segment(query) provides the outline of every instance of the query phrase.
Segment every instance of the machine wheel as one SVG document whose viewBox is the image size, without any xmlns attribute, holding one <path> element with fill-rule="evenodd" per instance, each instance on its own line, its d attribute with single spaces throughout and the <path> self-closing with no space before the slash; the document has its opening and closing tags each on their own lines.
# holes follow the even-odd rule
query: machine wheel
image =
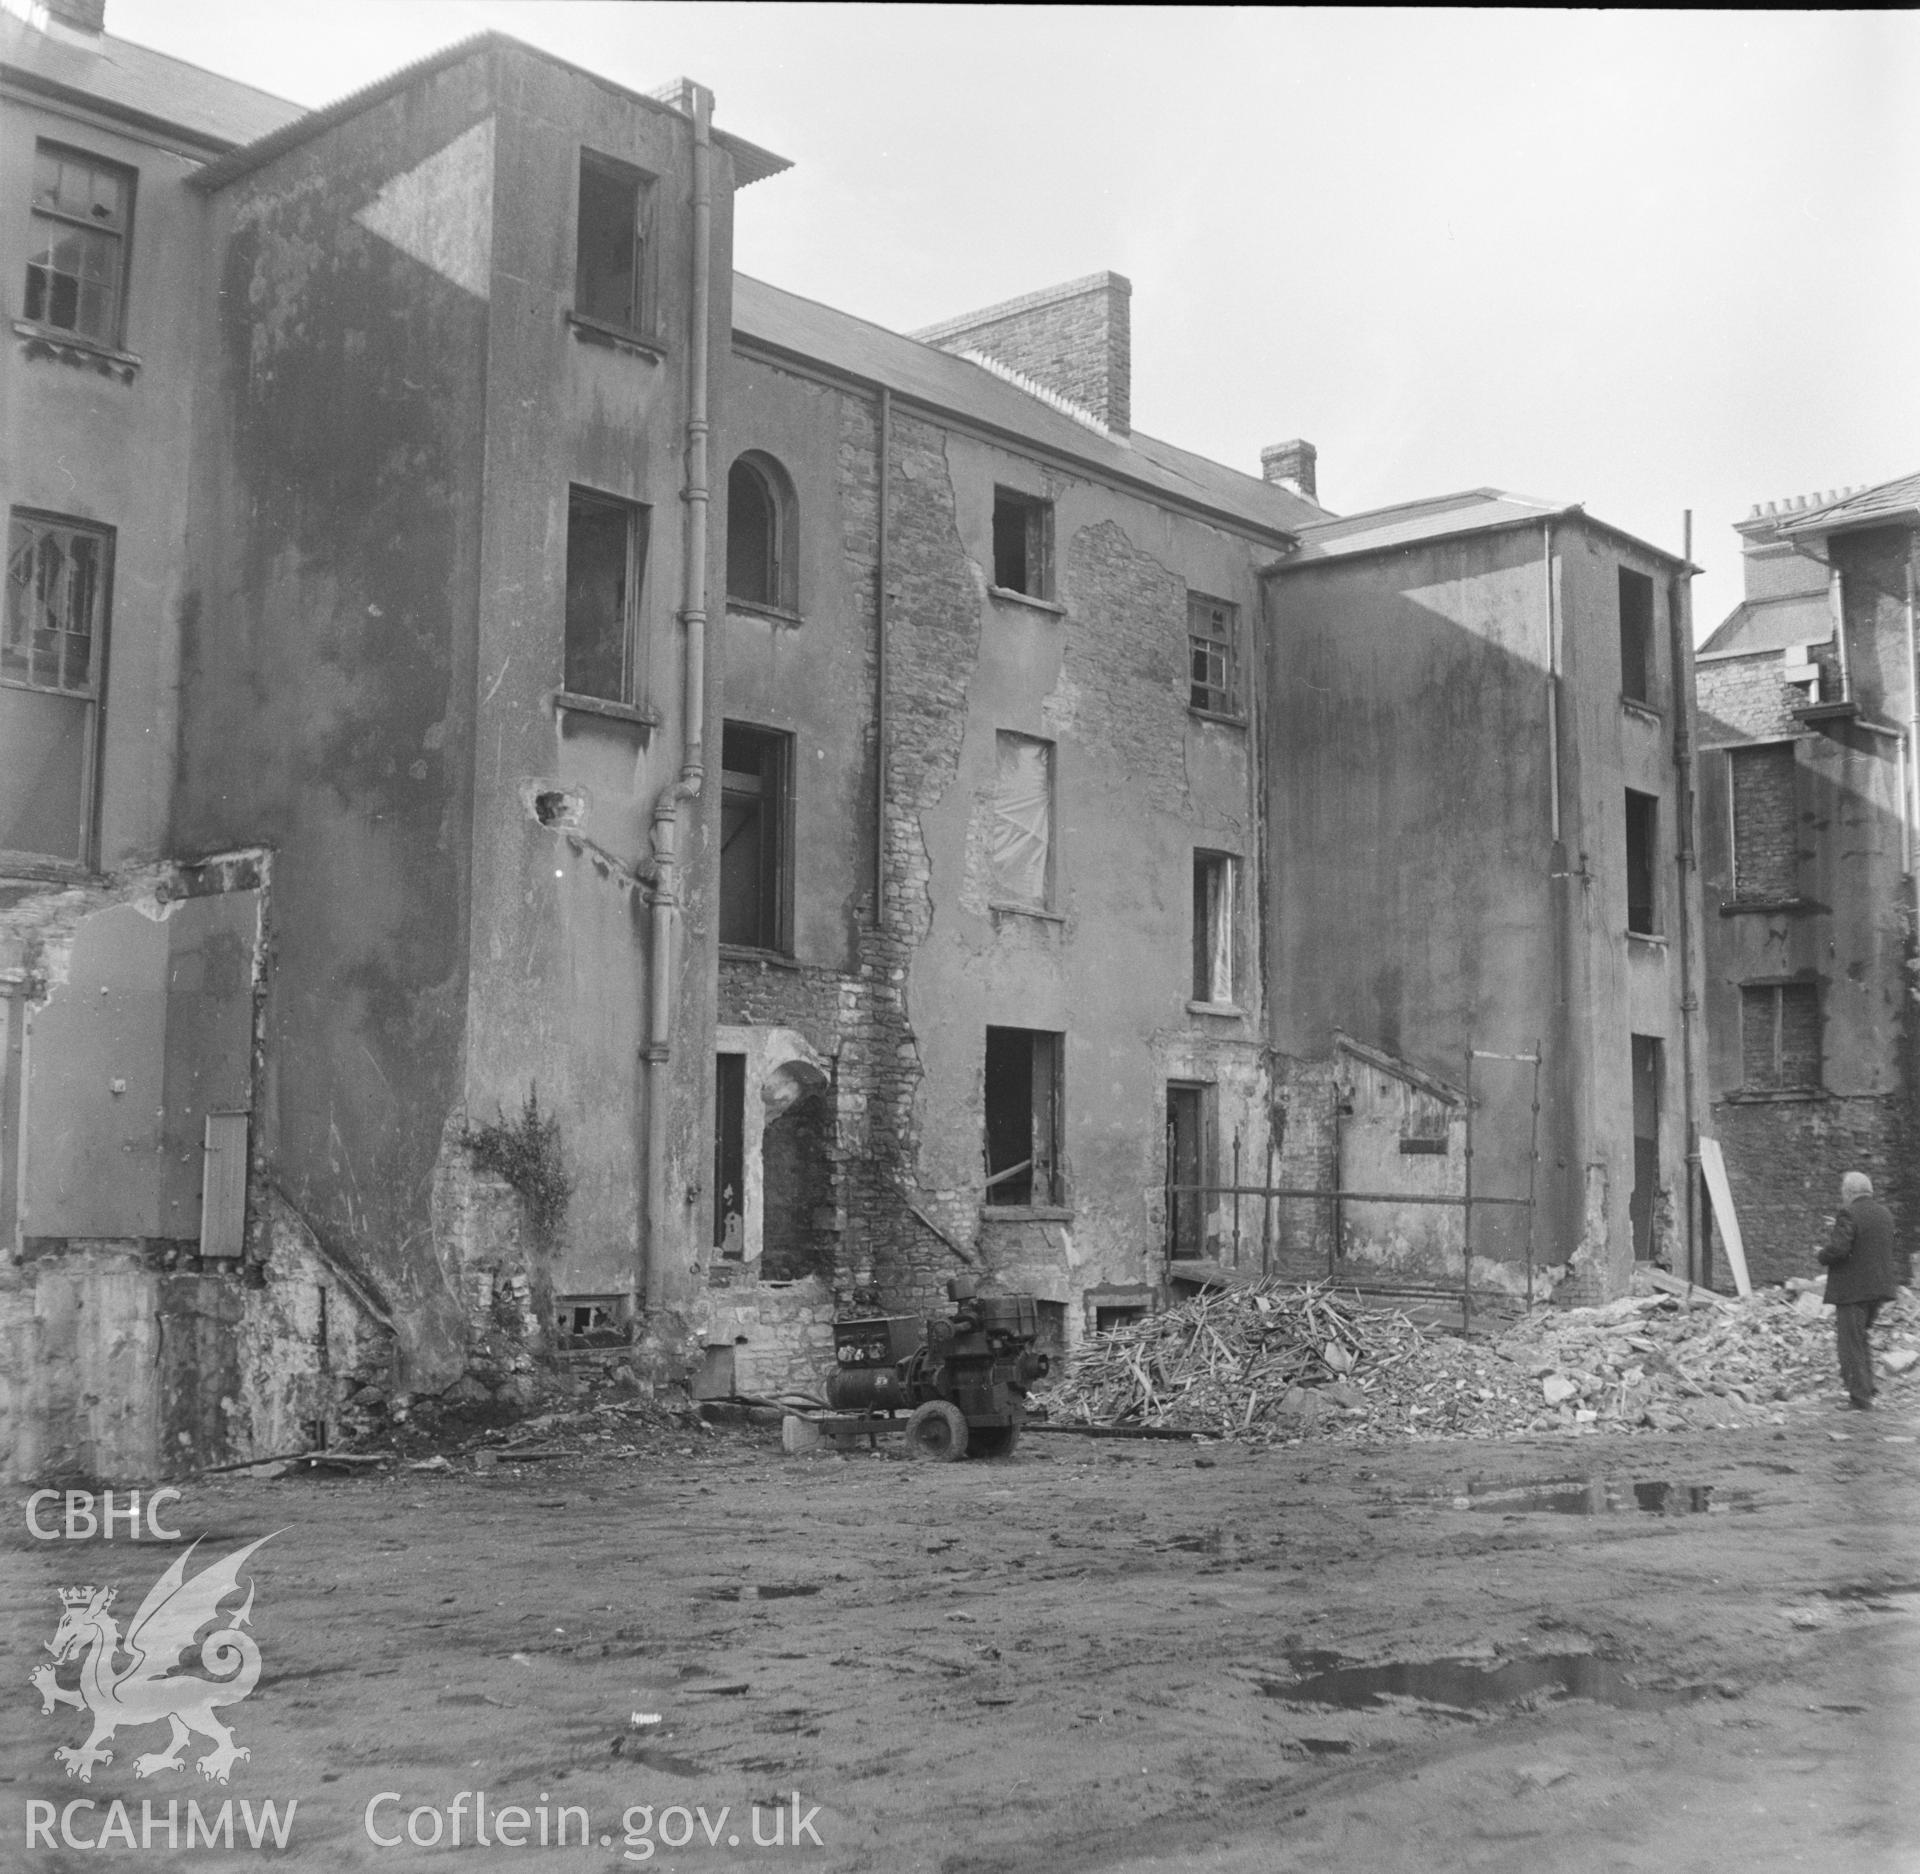
<svg viewBox="0 0 1920 1874">
<path fill-rule="evenodd" d="M 1017 1448 L 1021 1426 L 1017 1421 L 1004 1427 L 983 1427 L 971 1428 L 967 1456 L 985 1459 L 1011 1457 Z"/>
<path fill-rule="evenodd" d="M 924 1403 L 914 1411 L 907 1423 L 906 1436 L 910 1451 L 915 1457 L 950 1462 L 964 1458 L 968 1448 L 968 1425 L 960 1409 L 949 1401 L 935 1400 Z"/>
</svg>

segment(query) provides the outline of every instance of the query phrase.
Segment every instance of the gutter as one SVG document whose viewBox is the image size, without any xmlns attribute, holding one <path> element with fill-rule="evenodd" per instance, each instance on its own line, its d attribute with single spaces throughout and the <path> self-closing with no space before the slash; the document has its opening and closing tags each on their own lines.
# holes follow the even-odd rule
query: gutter
<svg viewBox="0 0 1920 1874">
<path fill-rule="evenodd" d="M 0 84 L 46 102 L 63 107 L 88 122 L 136 132 L 194 160 L 208 164 L 243 146 L 233 137 L 202 130 L 54 79 L 17 64 L 0 63 Z"/>
<path fill-rule="evenodd" d="M 878 438 L 876 544 L 876 670 L 875 677 L 876 771 L 872 924 L 877 933 L 885 928 L 885 891 L 888 848 L 887 825 L 887 794 L 889 749 L 888 588 L 890 573 L 889 510 L 890 500 L 890 454 L 892 419 L 892 392 L 886 385 L 877 386 Z"/>
<path fill-rule="evenodd" d="M 692 296 L 685 486 L 686 534 L 681 617 L 686 633 L 682 712 L 684 751 L 679 773 L 656 797 L 650 826 L 652 883 L 648 896 L 651 924 L 648 1042 L 644 1053 L 645 1131 L 644 1300 L 649 1316 L 661 1309 L 665 1293 L 665 1251 L 669 1232 L 666 1190 L 667 1126 L 666 1102 L 673 1008 L 673 940 L 679 901 L 677 879 L 681 809 L 700 798 L 704 777 L 705 670 L 710 479 L 708 463 L 712 214 L 711 92 L 702 86 L 688 85 L 694 134 Z"/>
</svg>

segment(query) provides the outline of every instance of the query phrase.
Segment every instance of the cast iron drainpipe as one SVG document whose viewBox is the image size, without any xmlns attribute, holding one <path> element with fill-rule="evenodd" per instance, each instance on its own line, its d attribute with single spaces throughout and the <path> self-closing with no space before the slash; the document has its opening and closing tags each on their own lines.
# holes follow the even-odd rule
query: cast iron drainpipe
<svg viewBox="0 0 1920 1874">
<path fill-rule="evenodd" d="M 705 674 L 709 484 L 709 328 L 711 285 L 711 94 L 704 86 L 688 85 L 693 118 L 693 262 L 685 498 L 687 509 L 682 619 L 686 629 L 683 705 L 684 757 L 677 777 L 657 796 L 652 816 L 651 960 L 646 1082 L 645 1307 L 651 1317 L 664 1300 L 666 1216 L 666 1072 L 671 1050 L 673 932 L 679 903 L 676 877 L 680 808 L 700 797 L 704 775 Z"/>
<path fill-rule="evenodd" d="M 1691 593 L 1692 510 L 1685 510 L 1683 524 L 1683 560 L 1687 569 L 1669 584 L 1669 601 L 1676 783 L 1676 863 L 1679 887 L 1679 949 L 1683 1092 L 1687 1176 L 1685 1216 L 1688 1280 L 1700 1280 L 1699 1188 L 1701 1159 L 1695 1083 L 1695 1025 L 1699 1001 L 1693 977 L 1692 925 L 1690 889 L 1697 872 L 1694 827 L 1692 721 L 1694 701 L 1691 645 L 1689 641 L 1690 604 L 1682 618 L 1681 593 Z"/>
<path fill-rule="evenodd" d="M 1905 571 L 1904 613 L 1909 697 L 1907 759 L 1909 798 L 1903 803 L 1909 831 L 1908 863 L 1913 887 L 1916 936 L 1920 939 L 1920 661 L 1916 661 L 1916 583 L 1913 546 L 1910 540 Z"/>
</svg>

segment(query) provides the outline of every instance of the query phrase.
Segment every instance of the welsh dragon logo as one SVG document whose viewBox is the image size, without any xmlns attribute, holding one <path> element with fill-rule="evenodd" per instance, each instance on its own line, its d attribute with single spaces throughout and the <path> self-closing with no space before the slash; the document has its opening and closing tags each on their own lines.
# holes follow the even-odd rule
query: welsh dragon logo
<svg viewBox="0 0 1920 1874">
<path fill-rule="evenodd" d="M 254 1638 L 240 1630 L 250 1622 L 254 1587 L 250 1579 L 244 1603 L 200 1645 L 199 1664 L 216 1678 L 174 1676 L 173 1669 L 201 1630 L 216 1619 L 222 1600 L 239 1592 L 238 1568 L 270 1535 L 252 1543 L 187 1579 L 184 1569 L 198 1541 L 179 1554 L 146 1595 L 121 1642 L 117 1621 L 109 1614 L 116 1590 L 89 1586 L 60 1590 L 65 1610 L 53 1639 L 45 1644 L 56 1664 L 37 1667 L 29 1676 L 43 1698 L 42 1715 L 51 1715 L 59 1704 L 92 1711 L 93 1731 L 81 1747 L 57 1747 L 53 1756 L 83 1782 L 91 1782 L 93 1766 L 111 1762 L 113 1753 L 105 1746 L 118 1727 L 170 1722 L 172 1738 L 166 1751 L 142 1753 L 133 1765 L 137 1778 L 184 1768 L 182 1754 L 195 1732 L 212 1741 L 214 1748 L 197 1761 L 206 1779 L 227 1783 L 234 1762 L 251 1756 L 215 1716 L 215 1707 L 239 1703 L 255 1688 L 262 1664 Z M 57 1684 L 56 1671 L 85 1651 L 77 1691 Z M 128 1663 L 116 1666 L 116 1654 L 125 1651 Z"/>
</svg>

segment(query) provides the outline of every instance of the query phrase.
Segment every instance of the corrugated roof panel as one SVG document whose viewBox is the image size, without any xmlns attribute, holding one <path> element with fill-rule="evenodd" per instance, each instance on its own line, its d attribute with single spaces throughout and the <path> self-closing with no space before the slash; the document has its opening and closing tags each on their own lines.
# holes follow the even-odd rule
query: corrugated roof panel
<svg viewBox="0 0 1920 1874">
<path fill-rule="evenodd" d="M 303 107 L 138 44 L 103 33 L 94 44 L 80 44 L 40 32 L 13 14 L 0 13 L 0 66 L 32 83 L 88 96 L 110 113 L 117 110 L 182 130 L 194 140 L 220 149 L 242 144 L 268 134 L 303 115 Z"/>
<path fill-rule="evenodd" d="M 1289 565 L 1343 558 L 1447 537 L 1475 533 L 1582 511 L 1574 504 L 1555 504 L 1486 487 L 1371 511 L 1302 529 L 1302 546 Z"/>
<path fill-rule="evenodd" d="M 1698 649 L 1697 655 L 1781 650 L 1794 645 L 1825 642 L 1831 637 L 1832 623 L 1825 590 L 1816 593 L 1784 595 L 1773 599 L 1743 600 Z"/>
</svg>

